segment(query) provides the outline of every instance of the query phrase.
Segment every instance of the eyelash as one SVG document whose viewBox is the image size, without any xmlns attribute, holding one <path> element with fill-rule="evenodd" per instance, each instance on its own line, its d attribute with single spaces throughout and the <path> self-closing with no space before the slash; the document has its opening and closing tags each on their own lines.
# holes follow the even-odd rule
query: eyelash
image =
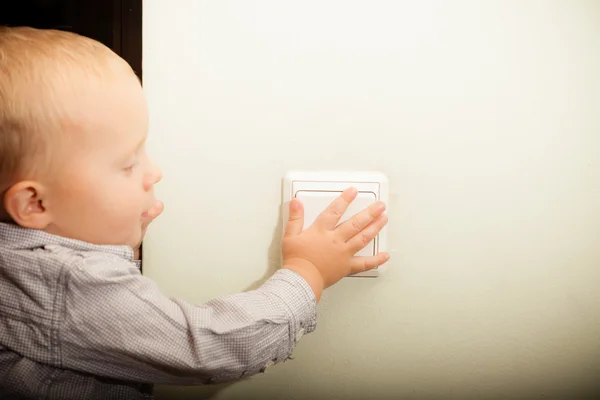
<svg viewBox="0 0 600 400">
<path fill-rule="evenodd" d="M 134 163 L 129 166 L 125 168 L 124 167 L 124 171 L 128 173 L 132 171 L 135 166 L 137 166 L 138 162 L 136 160 Z"/>
</svg>

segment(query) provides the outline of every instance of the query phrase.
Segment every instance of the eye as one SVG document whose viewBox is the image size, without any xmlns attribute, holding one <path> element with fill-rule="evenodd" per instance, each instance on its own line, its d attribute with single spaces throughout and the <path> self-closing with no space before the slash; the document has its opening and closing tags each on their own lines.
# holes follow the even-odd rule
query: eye
<svg viewBox="0 0 600 400">
<path fill-rule="evenodd" d="M 127 173 L 131 173 L 133 170 L 137 165 L 138 164 L 137 160 L 136 160 L 128 166 L 122 169 Z"/>
</svg>

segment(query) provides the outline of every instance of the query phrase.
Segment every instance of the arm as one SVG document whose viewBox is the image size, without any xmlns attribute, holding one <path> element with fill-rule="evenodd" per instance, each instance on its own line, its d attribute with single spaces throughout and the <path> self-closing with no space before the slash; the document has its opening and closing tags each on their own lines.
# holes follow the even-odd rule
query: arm
<svg viewBox="0 0 600 400">
<path fill-rule="evenodd" d="M 310 288 L 300 276 L 289 270 L 280 270 L 257 290 L 222 297 L 197 306 L 181 300 L 166 298 L 151 280 L 140 275 L 132 265 L 109 265 L 104 261 L 91 259 L 84 268 L 75 268 L 71 270 L 64 299 L 63 318 L 60 329 L 62 367 L 109 377 L 161 384 L 197 384 L 223 382 L 259 373 L 268 365 L 287 360 L 301 336 L 314 330 L 316 322 L 316 300 Z"/>
</svg>

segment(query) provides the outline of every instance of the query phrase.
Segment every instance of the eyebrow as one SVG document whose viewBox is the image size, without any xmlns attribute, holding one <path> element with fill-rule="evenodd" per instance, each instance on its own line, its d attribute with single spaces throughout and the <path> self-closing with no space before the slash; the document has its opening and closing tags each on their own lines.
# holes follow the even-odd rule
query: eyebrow
<svg viewBox="0 0 600 400">
<path fill-rule="evenodd" d="M 139 150 L 143 145 L 147 139 L 148 135 L 146 132 L 135 148 L 134 151 L 135 152 L 139 151 Z"/>
<path fill-rule="evenodd" d="M 137 153 L 147 139 L 148 135 L 147 132 L 138 143 L 134 149 L 132 150 L 134 151 L 128 151 L 126 155 L 122 156 L 121 161 L 118 162 L 125 162 L 125 160 L 131 157 L 132 153 Z"/>
</svg>

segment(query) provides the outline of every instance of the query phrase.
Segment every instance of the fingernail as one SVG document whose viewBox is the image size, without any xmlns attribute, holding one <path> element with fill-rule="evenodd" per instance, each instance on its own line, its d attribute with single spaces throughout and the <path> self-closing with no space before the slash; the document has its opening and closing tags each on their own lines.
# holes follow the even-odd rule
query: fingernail
<svg viewBox="0 0 600 400">
<path fill-rule="evenodd" d="M 387 262 L 390 258 L 390 254 L 385 254 L 384 257 L 384 258 Z"/>
<path fill-rule="evenodd" d="M 384 209 L 385 207 L 385 203 L 384 203 L 380 201 L 381 202 L 378 202 L 377 208 L 380 209 Z"/>
<path fill-rule="evenodd" d="M 352 187 L 351 189 L 350 187 L 350 194 L 353 196 L 357 195 L 358 191 L 356 188 Z"/>
</svg>

